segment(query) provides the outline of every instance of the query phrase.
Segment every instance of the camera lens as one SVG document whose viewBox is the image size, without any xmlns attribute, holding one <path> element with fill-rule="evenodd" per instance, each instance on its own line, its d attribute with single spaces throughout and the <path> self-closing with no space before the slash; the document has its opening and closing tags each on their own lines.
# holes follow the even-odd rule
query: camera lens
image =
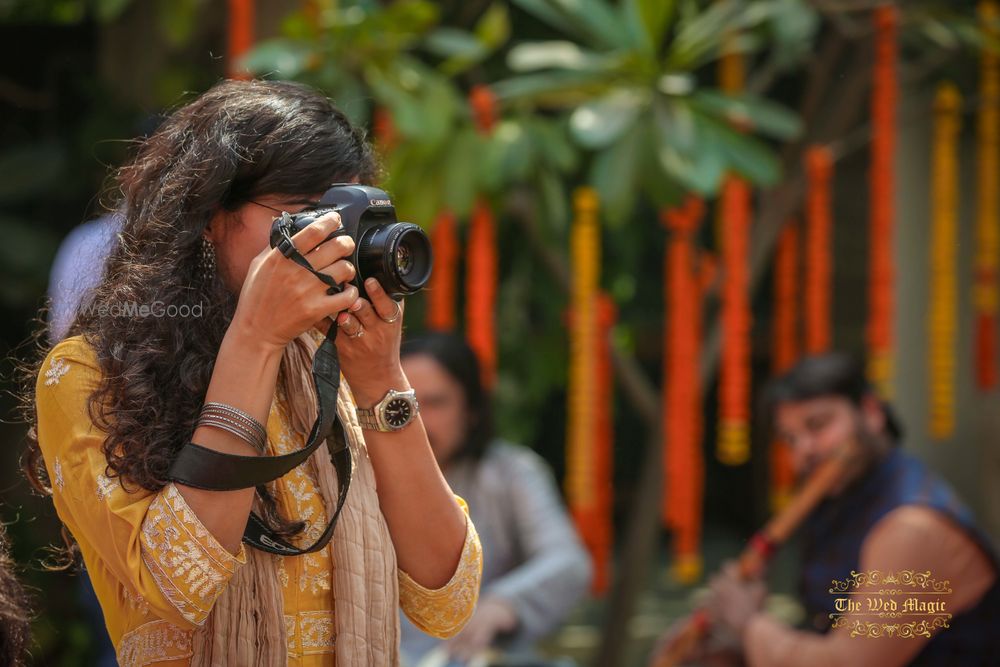
<svg viewBox="0 0 1000 667">
<path fill-rule="evenodd" d="M 399 246 L 396 251 L 395 259 L 396 261 L 396 269 L 399 274 L 405 276 L 410 272 L 414 265 L 410 251 L 409 246 Z"/>
<path fill-rule="evenodd" d="M 423 288 L 430 276 L 432 264 L 431 248 L 429 238 L 419 226 L 411 223 L 390 223 L 369 228 L 358 242 L 358 267 L 361 278 L 375 277 L 389 294 L 395 297 L 411 294 Z"/>
</svg>

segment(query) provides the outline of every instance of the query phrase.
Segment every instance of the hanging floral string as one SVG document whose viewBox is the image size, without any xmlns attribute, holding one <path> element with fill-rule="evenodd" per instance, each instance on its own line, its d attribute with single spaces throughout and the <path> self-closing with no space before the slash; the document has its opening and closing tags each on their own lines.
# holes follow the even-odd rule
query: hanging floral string
<svg viewBox="0 0 1000 667">
<path fill-rule="evenodd" d="M 701 542 L 704 465 L 702 454 L 703 417 L 699 366 L 701 351 L 702 287 L 696 272 L 694 235 L 704 215 L 704 204 L 693 196 L 681 207 L 661 212 L 660 220 L 669 231 L 664 274 L 664 293 L 667 308 L 664 359 L 665 390 L 663 394 L 664 436 L 663 474 L 665 485 L 662 501 L 662 514 L 668 528 L 673 532 L 674 577 L 682 583 L 689 584 L 698 580 L 702 572 Z"/>
<path fill-rule="evenodd" d="M 495 223 L 492 211 L 486 199 L 480 196 L 474 204 L 468 239 L 466 267 L 466 332 L 470 345 L 476 352 L 481 364 L 484 384 L 491 388 L 495 382 L 497 362 L 495 320 L 495 310 L 497 283 L 497 259 Z M 492 132 L 497 120 L 497 99 L 487 86 L 476 86 L 470 91 L 469 100 L 475 124 L 479 132 L 487 134 Z"/>
<path fill-rule="evenodd" d="M 799 359 L 798 329 L 799 325 L 798 301 L 799 297 L 799 225 L 794 221 L 788 221 L 780 234 L 775 258 L 774 281 L 774 299 L 775 307 L 772 358 L 772 370 L 775 375 L 785 372 Z M 776 511 L 784 507 L 792 493 L 794 484 L 794 473 L 788 444 L 776 438 L 771 442 L 771 508 Z"/>
<path fill-rule="evenodd" d="M 716 453 L 718 460 L 727 465 L 739 465 L 746 462 L 750 455 L 749 431 L 751 378 L 750 367 L 750 350 L 751 316 L 748 291 L 748 277 L 749 239 L 752 199 L 751 190 L 747 182 L 731 174 L 726 179 L 722 190 L 718 226 L 723 269 L 722 306 L 722 353 L 720 375 L 720 398 L 719 427 Z M 742 55 L 732 48 L 727 48 L 720 61 L 719 72 L 720 85 L 725 92 L 734 93 L 743 90 L 745 83 L 745 63 Z M 734 45 L 734 35 L 726 39 L 729 46 Z"/>
<path fill-rule="evenodd" d="M 601 250 L 598 217 L 598 196 L 593 188 L 581 187 L 573 194 L 574 218 L 571 230 L 570 245 L 572 277 L 569 331 L 569 368 L 566 489 L 569 506 L 581 534 L 592 539 L 600 528 L 597 524 L 595 510 L 598 505 L 597 472 L 598 413 L 596 409 L 602 397 L 599 378 L 600 366 L 597 354 L 599 337 L 598 330 L 597 296 Z"/>
<path fill-rule="evenodd" d="M 751 200 L 750 186 L 742 179 L 731 177 L 724 183 L 721 201 L 723 212 L 725 242 L 722 251 L 723 286 L 722 291 L 722 329 L 723 333 L 720 386 L 720 418 L 717 457 L 722 463 L 729 465 L 741 465 L 749 459 L 750 383 L 750 337 L 752 322 L 748 293 L 748 265 Z"/>
<path fill-rule="evenodd" d="M 872 96 L 872 145 L 870 179 L 871 194 L 870 237 L 869 313 L 866 333 L 869 357 L 868 373 L 876 388 L 885 396 L 890 396 L 892 392 L 894 334 L 892 329 L 894 276 L 893 253 L 894 223 L 893 195 L 894 189 L 894 173 L 893 158 L 896 140 L 895 125 L 897 94 L 896 60 L 898 16 L 895 7 L 883 4 L 875 10 L 875 45 L 874 84 Z"/>
<path fill-rule="evenodd" d="M 985 391 L 996 389 L 998 382 L 996 341 L 998 336 L 997 317 L 1000 294 L 998 290 L 1000 259 L 1000 59 L 993 48 L 984 48 L 981 52 L 981 81 L 978 120 L 977 159 L 978 163 L 976 245 L 973 303 L 976 314 L 975 371 L 978 388 Z M 998 37 L 997 22 L 1000 18 L 1000 8 L 995 0 L 987 0 L 979 3 L 979 12 L 984 31 L 994 39 Z"/>
<path fill-rule="evenodd" d="M 936 95 L 932 170 L 930 256 L 930 274 L 928 323 L 929 363 L 929 424 L 931 436 L 939 440 L 949 437 L 954 430 L 955 412 L 955 381 L 956 333 L 958 316 L 957 301 L 956 252 L 959 198 L 958 143 L 961 126 L 961 99 L 957 87 L 946 82 L 939 87 Z"/>
<path fill-rule="evenodd" d="M 805 282 L 805 311 L 804 334 L 806 354 L 818 354 L 828 351 L 831 345 L 832 247 L 831 187 L 832 169 L 832 156 L 826 147 L 815 146 L 809 149 L 806 155 L 807 179 L 807 212 Z"/>
<path fill-rule="evenodd" d="M 594 567 L 592 591 L 596 596 L 607 592 L 610 583 L 611 557 L 613 538 L 612 516 L 614 463 L 613 459 L 614 437 L 612 408 L 614 399 L 613 392 L 613 371 L 611 361 L 611 332 L 617 317 L 617 310 L 613 301 L 606 293 L 599 292 L 596 301 L 597 334 L 595 342 L 596 375 L 593 410 L 595 431 L 593 465 L 591 466 L 594 504 L 588 511 L 589 517 L 578 525 L 585 525 L 586 529 L 581 535 L 590 553 Z"/>
<path fill-rule="evenodd" d="M 492 212 L 484 198 L 478 198 L 475 202 L 471 217 L 467 248 L 466 271 L 466 324 L 467 338 L 480 362 L 484 385 L 488 387 L 494 387 L 497 361 L 495 331 L 495 309 L 497 276 L 495 228 Z"/>
<path fill-rule="evenodd" d="M 228 77 L 234 79 L 250 79 L 249 73 L 239 65 L 241 59 L 252 48 L 254 39 L 254 5 L 253 0 L 229 0 L 227 71 Z"/>
<path fill-rule="evenodd" d="M 430 235 L 434 260 L 434 265 L 427 291 L 427 302 L 426 325 L 428 329 L 436 331 L 453 331 L 456 327 L 456 315 L 455 311 L 456 297 L 457 267 L 459 248 L 455 217 L 449 210 L 438 215 Z"/>
</svg>

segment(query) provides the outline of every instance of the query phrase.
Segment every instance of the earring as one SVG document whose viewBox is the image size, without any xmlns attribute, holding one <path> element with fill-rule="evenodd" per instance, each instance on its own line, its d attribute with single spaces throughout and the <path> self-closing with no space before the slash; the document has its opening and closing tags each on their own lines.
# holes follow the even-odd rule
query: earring
<svg viewBox="0 0 1000 667">
<path fill-rule="evenodd" d="M 214 246 L 208 239 L 202 236 L 201 243 L 198 266 L 200 275 L 203 281 L 207 282 L 214 276 L 216 268 L 216 256 Z"/>
</svg>

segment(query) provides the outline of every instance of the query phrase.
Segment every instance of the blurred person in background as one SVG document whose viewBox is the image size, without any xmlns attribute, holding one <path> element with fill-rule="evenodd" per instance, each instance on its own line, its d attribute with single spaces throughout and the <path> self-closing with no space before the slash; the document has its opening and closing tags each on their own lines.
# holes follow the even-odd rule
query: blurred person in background
<svg viewBox="0 0 1000 667">
<path fill-rule="evenodd" d="M 121 223 L 120 217 L 113 213 L 109 213 L 83 223 L 74 228 L 61 243 L 54 259 L 50 274 L 48 293 L 49 302 L 48 325 L 48 338 L 53 346 L 65 337 L 80 305 L 87 302 L 93 289 L 99 284 L 106 261 L 113 248 Z"/>
<path fill-rule="evenodd" d="M 463 665 L 495 648 L 511 658 L 531 656 L 533 643 L 559 626 L 587 590 L 592 574 L 591 562 L 569 519 L 548 464 L 530 449 L 498 439 L 493 430 L 490 393 L 482 386 L 478 359 L 463 338 L 449 334 L 437 333 L 406 340 L 401 351 L 403 368 L 416 392 L 433 452 L 451 488 L 469 503 L 470 512 L 484 547 L 484 565 L 481 596 L 476 611 L 466 628 L 447 643 L 427 635 L 402 618 L 402 650 L 408 665 L 433 664 Z"/>
<path fill-rule="evenodd" d="M 302 666 L 398 663 L 398 607 L 433 635 L 449 637 L 465 626 L 478 597 L 482 550 L 463 501 L 452 494 L 440 473 L 416 409 L 395 432 L 357 423 L 360 409 L 378 405 L 389 389 L 409 390 L 398 358 L 403 311 L 372 278 L 365 283 L 370 302 L 352 284 L 337 293 L 267 243 L 275 210 L 295 213 L 311 207 L 332 182 L 371 182 L 378 171 L 364 137 L 325 97 L 299 83 L 226 81 L 174 112 L 119 172 L 121 232 L 87 308 L 79 308 L 66 335 L 31 372 L 35 380 L 22 396 L 30 425 L 27 472 L 35 487 L 48 492 L 90 574 L 121 664 Z M 323 532 L 339 486 L 325 449 L 288 474 L 256 490 L 208 491 L 169 481 L 168 472 L 181 447 L 191 440 L 208 449 L 245 456 L 273 455 L 300 449 L 315 419 L 316 401 L 311 374 L 312 356 L 328 326 L 338 326 L 337 347 L 345 384 L 337 409 L 354 459 L 354 479 L 333 541 L 314 553 L 282 557 L 243 547 L 241 540 L 252 507 L 285 539 L 306 548 Z M 294 236 L 293 245 L 316 270 L 341 283 L 354 279 L 351 236 L 330 236 L 341 224 L 337 214 L 326 214 Z M 207 404 L 239 416 L 246 429 L 226 430 L 203 418 Z M 122 307 L 155 305 L 200 307 L 188 316 L 146 316 Z"/>
<path fill-rule="evenodd" d="M 796 474 L 803 479 L 850 442 L 855 449 L 848 471 L 802 524 L 801 594 L 806 613 L 805 630 L 790 628 L 762 610 L 767 591 L 762 578 L 741 579 L 736 562 L 730 562 L 712 580 L 708 606 L 715 636 L 730 639 L 715 646 L 719 653 L 739 654 L 752 667 L 832 667 L 850 664 L 875 667 L 1000 665 L 1000 564 L 993 543 L 947 483 L 902 448 L 903 430 L 890 406 L 879 398 L 865 378 L 863 365 L 851 355 L 836 352 L 804 359 L 765 388 L 765 414 L 778 437 L 789 445 Z M 951 617 L 947 629 L 929 624 L 929 637 L 884 631 L 880 636 L 852 636 L 851 622 L 832 628 L 838 595 L 831 593 L 831 582 L 849 580 L 853 573 L 899 573 L 907 570 L 950 583 L 951 593 L 941 596 Z M 874 618 L 891 625 L 934 618 L 917 613 L 904 617 Z M 903 584 L 888 587 L 912 590 Z"/>
</svg>

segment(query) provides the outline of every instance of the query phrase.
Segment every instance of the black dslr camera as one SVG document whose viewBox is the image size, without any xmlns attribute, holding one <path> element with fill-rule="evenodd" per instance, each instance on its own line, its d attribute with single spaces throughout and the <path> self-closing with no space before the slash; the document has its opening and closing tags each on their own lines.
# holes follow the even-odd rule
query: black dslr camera
<svg viewBox="0 0 1000 667">
<path fill-rule="evenodd" d="M 273 221 L 270 237 L 270 247 L 278 247 L 287 232 L 290 237 L 332 210 L 340 214 L 343 226 L 325 239 L 347 234 L 356 242 L 355 252 L 350 259 L 358 271 L 353 282 L 363 297 L 368 298 L 363 282 L 370 277 L 376 278 L 388 294 L 396 300 L 421 290 L 429 279 L 432 267 L 432 256 L 430 242 L 426 234 L 417 224 L 397 221 L 395 210 L 389 197 L 383 190 L 370 186 L 355 184 L 333 184 L 322 196 L 316 206 L 293 214 L 284 213 Z"/>
</svg>

